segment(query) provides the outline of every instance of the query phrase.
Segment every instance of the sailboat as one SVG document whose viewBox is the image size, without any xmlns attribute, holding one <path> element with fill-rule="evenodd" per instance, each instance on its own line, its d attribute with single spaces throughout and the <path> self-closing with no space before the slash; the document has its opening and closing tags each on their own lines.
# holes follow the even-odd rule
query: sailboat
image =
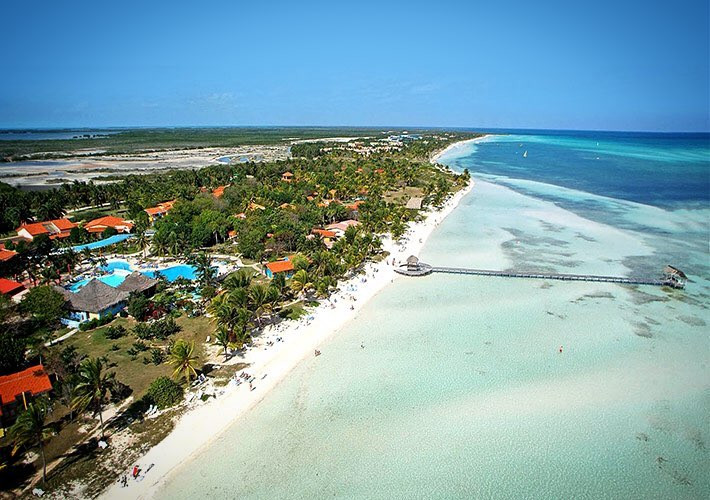
<svg viewBox="0 0 710 500">
<path fill-rule="evenodd" d="M 526 150 L 523 155 L 524 158 L 527 158 L 528 152 L 527 150 Z"/>
</svg>

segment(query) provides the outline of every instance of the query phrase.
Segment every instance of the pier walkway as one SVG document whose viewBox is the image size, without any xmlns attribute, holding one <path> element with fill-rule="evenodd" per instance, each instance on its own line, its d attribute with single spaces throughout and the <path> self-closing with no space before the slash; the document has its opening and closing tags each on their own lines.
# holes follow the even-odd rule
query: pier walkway
<svg viewBox="0 0 710 500">
<path fill-rule="evenodd" d="M 667 267 L 662 278 L 658 279 L 596 275 L 548 273 L 505 271 L 500 271 L 465 268 L 433 266 L 419 261 L 414 255 L 408 259 L 407 263 L 395 269 L 397 273 L 407 276 L 424 276 L 434 273 L 440 273 L 466 275 L 493 276 L 498 277 L 539 279 L 569 281 L 602 282 L 633 285 L 668 286 L 675 288 L 684 288 L 686 276 L 676 268 L 671 266 Z"/>
<path fill-rule="evenodd" d="M 431 272 L 454 274 L 460 274 L 503 277 L 558 280 L 569 281 L 604 282 L 626 284 L 645 285 L 662 286 L 667 284 L 664 280 L 624 277 L 574 274 L 544 273 L 518 272 L 485 270 L 464 268 L 444 267 L 431 267 Z"/>
</svg>

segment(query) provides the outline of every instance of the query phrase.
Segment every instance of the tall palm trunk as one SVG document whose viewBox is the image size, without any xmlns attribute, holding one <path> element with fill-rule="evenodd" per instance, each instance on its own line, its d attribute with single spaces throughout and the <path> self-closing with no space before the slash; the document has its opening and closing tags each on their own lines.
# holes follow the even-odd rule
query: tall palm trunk
<svg viewBox="0 0 710 500">
<path fill-rule="evenodd" d="M 98 410 L 100 422 L 101 436 L 102 440 L 105 436 L 104 429 L 104 423 L 102 413 L 102 409 L 100 404 L 98 404 Z"/>
<path fill-rule="evenodd" d="M 43 443 L 42 440 L 42 435 L 38 436 L 38 442 L 40 450 L 40 453 L 42 461 L 43 470 L 43 474 L 42 478 L 43 484 L 46 484 L 46 476 L 47 472 L 46 467 L 46 462 Z"/>
</svg>

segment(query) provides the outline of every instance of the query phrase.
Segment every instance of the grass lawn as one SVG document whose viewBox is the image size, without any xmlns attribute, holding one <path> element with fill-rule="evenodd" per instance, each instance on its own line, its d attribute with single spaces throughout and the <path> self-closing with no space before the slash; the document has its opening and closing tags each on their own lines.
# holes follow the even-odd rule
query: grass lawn
<svg viewBox="0 0 710 500">
<path fill-rule="evenodd" d="M 166 362 L 156 366 L 151 362 L 144 364 L 143 358 L 150 359 L 150 351 L 144 351 L 133 357 L 127 352 L 137 340 L 131 329 L 137 324 L 133 319 L 118 318 L 111 323 L 87 332 L 78 332 L 68 339 L 51 348 L 60 350 L 69 345 L 75 346 L 80 354 L 92 358 L 104 356 L 108 358 L 109 369 L 115 372 L 118 380 L 131 388 L 133 401 L 139 400 L 146 392 L 151 382 L 161 375 L 172 376 L 172 368 Z M 46 445 L 45 452 L 48 463 L 57 458 L 64 457 L 73 465 L 61 464 L 61 482 L 68 480 L 66 474 L 71 468 L 70 477 L 85 477 L 87 464 L 94 462 L 92 453 L 80 460 L 75 459 L 77 454 L 85 453 L 77 449 L 76 445 L 86 439 L 86 432 L 97 427 L 98 422 L 89 412 L 69 422 L 67 416 L 69 410 L 58 403 L 49 419 L 54 422 L 57 432 Z M 207 317 L 190 318 L 183 316 L 175 321 L 182 329 L 172 339 L 184 339 L 195 344 L 195 353 L 203 364 L 206 360 L 206 350 L 205 341 L 208 335 L 214 335 L 214 326 Z M 160 418 L 161 424 L 154 419 L 143 422 L 137 422 L 130 427 L 133 432 L 146 434 L 141 440 L 142 444 L 160 442 L 173 426 L 166 419 Z M 105 333 L 109 326 L 124 326 L 128 331 L 127 335 L 115 340 L 106 338 Z M 167 345 L 167 341 L 144 341 L 151 347 L 163 347 Z M 39 467 L 39 461 L 34 464 Z"/>
</svg>

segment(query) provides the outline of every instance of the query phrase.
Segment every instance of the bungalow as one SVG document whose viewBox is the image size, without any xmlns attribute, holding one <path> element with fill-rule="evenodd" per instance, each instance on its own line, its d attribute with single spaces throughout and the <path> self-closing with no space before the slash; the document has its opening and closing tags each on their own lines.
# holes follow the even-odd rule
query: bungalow
<svg viewBox="0 0 710 500">
<path fill-rule="evenodd" d="M 12 280 L 4 278 L 0 278 L 0 293 L 8 298 L 11 298 L 23 291 L 25 288 L 22 284 Z"/>
<path fill-rule="evenodd" d="M 294 174 L 289 171 L 288 171 L 282 174 L 282 181 L 286 182 L 290 182 L 293 180 Z"/>
<path fill-rule="evenodd" d="M 219 186 L 212 191 L 212 195 L 216 198 L 221 198 L 224 194 L 224 190 L 229 186 Z"/>
<path fill-rule="evenodd" d="M 159 203 L 156 207 L 146 208 L 145 211 L 149 216 L 152 222 L 153 221 L 166 215 L 173 207 L 175 200 Z"/>
<path fill-rule="evenodd" d="M 287 279 L 293 276 L 295 270 L 293 264 L 288 257 L 281 260 L 276 261 L 267 263 L 264 270 L 265 275 L 269 278 L 273 278 L 275 274 L 283 273 Z"/>
<path fill-rule="evenodd" d="M 56 290 L 63 294 L 68 303 L 70 314 L 68 320 L 62 320 L 66 323 L 77 322 L 81 323 L 88 320 L 101 318 L 109 314 L 118 314 L 125 306 L 130 292 L 112 287 L 97 279 L 92 279 L 77 292 L 71 292 L 61 287 L 55 287 Z"/>
<path fill-rule="evenodd" d="M 69 318 L 62 321 L 67 324 L 78 323 L 103 317 L 109 314 L 118 314 L 126 305 L 130 292 L 137 292 L 149 296 L 153 294 L 158 284 L 158 280 L 150 278 L 136 271 L 128 275 L 121 284 L 114 288 L 97 279 L 92 279 L 76 293 L 71 292 L 61 287 L 55 287 L 67 300 L 70 312 Z"/>
<path fill-rule="evenodd" d="M 0 244 L 0 262 L 5 262 L 9 260 L 14 257 L 17 253 L 16 251 L 6 249 L 4 244 Z"/>
<path fill-rule="evenodd" d="M 337 236 L 337 234 L 333 231 L 322 229 L 315 228 L 311 230 L 312 235 L 319 236 L 329 250 L 332 247 Z"/>
<path fill-rule="evenodd" d="M 352 226 L 356 227 L 360 225 L 360 222 L 350 219 L 340 222 L 331 224 L 325 227 L 327 230 L 335 232 L 338 237 L 343 236 L 348 227 Z"/>
<path fill-rule="evenodd" d="M 248 206 L 248 207 L 247 211 L 260 210 L 265 210 L 265 206 L 259 204 L 254 202 L 250 202 Z"/>
<path fill-rule="evenodd" d="M 0 376 L 0 419 L 3 428 L 12 424 L 19 412 L 26 409 L 31 399 L 52 390 L 52 385 L 48 375 L 41 364 L 26 369 L 22 371 L 3 376 Z"/>
<path fill-rule="evenodd" d="M 151 278 L 137 271 L 135 271 L 125 277 L 124 281 L 116 287 L 119 291 L 123 291 L 129 293 L 136 292 L 141 293 L 147 296 L 151 296 L 154 294 L 159 281 L 156 279 Z"/>
<path fill-rule="evenodd" d="M 49 221 L 26 224 L 22 224 L 16 231 L 19 236 L 26 240 L 32 241 L 37 235 L 45 234 L 51 239 L 68 237 L 71 230 L 78 226 L 67 218 L 62 218 Z"/>
<path fill-rule="evenodd" d="M 133 228 L 133 224 L 121 218 L 113 216 L 106 216 L 90 221 L 83 226 L 85 230 L 90 233 L 102 233 L 110 227 L 114 229 L 119 233 L 130 233 Z"/>
</svg>

